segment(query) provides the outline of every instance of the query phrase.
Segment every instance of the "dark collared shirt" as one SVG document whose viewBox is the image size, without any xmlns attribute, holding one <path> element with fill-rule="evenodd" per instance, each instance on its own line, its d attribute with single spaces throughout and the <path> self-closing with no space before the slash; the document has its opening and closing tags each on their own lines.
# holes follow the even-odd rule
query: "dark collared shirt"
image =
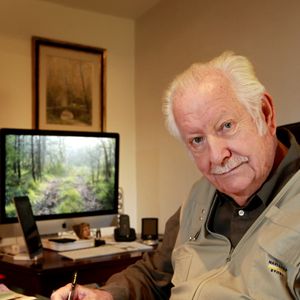
<svg viewBox="0 0 300 300">
<path fill-rule="evenodd" d="M 277 137 L 285 146 L 289 148 L 288 152 L 275 171 L 266 181 L 256 194 L 253 195 L 247 205 L 242 208 L 237 205 L 232 198 L 217 191 L 216 199 L 209 223 L 209 229 L 213 232 L 221 234 L 227 237 L 231 242 L 234 248 L 248 229 L 272 200 L 289 179 L 300 169 L 300 147 L 297 143 L 295 137 L 288 131 L 284 129 L 277 130 Z"/>
</svg>

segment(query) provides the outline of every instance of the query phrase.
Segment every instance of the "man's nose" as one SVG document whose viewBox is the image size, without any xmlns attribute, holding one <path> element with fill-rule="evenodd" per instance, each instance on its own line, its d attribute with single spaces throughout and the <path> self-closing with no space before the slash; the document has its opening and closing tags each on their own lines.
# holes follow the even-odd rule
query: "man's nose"
<svg viewBox="0 0 300 300">
<path fill-rule="evenodd" d="M 208 139 L 210 158 L 211 163 L 212 163 L 216 165 L 221 165 L 225 162 L 226 162 L 229 157 L 230 159 L 231 154 L 230 150 L 229 150 L 227 142 L 224 138 L 216 136 L 210 136 Z"/>
</svg>

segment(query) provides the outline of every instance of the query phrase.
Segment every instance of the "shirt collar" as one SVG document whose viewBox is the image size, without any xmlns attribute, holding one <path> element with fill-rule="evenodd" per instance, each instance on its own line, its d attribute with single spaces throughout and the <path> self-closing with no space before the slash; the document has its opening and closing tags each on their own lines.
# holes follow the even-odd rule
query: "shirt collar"
<svg viewBox="0 0 300 300">
<path fill-rule="evenodd" d="M 256 194 L 262 201 L 267 206 L 270 201 L 279 191 L 286 182 L 299 170 L 300 164 L 300 147 L 292 133 L 286 129 L 282 128 L 277 130 L 277 137 L 280 142 L 284 144 L 288 148 L 288 152 L 280 163 L 276 170 L 272 174 L 265 182 Z"/>
<path fill-rule="evenodd" d="M 277 129 L 277 137 L 279 141 L 285 145 L 288 149 L 288 151 L 284 158 L 280 163 L 276 170 L 272 174 L 265 182 L 262 186 L 257 193 L 252 196 L 246 207 L 248 207 L 248 205 L 252 206 L 251 201 L 252 203 L 254 198 L 256 202 L 260 199 L 266 207 L 270 201 L 279 191 L 288 180 L 299 170 L 300 166 L 300 146 L 297 142 L 296 139 L 292 133 L 286 129 L 282 128 Z M 219 200 L 219 205 L 222 205 L 226 200 L 230 199 L 233 205 L 236 205 L 232 198 L 218 191 L 217 192 Z"/>
</svg>

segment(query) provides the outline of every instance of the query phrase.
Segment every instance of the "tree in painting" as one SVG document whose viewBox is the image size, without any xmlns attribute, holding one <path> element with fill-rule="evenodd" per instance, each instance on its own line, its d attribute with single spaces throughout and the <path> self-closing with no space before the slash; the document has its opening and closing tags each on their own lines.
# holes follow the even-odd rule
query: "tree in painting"
<svg viewBox="0 0 300 300">
<path fill-rule="evenodd" d="M 76 59 L 53 56 L 47 56 L 46 87 L 46 118 L 48 124 L 71 125 L 88 126 L 92 124 L 92 85 L 93 63 Z"/>
</svg>

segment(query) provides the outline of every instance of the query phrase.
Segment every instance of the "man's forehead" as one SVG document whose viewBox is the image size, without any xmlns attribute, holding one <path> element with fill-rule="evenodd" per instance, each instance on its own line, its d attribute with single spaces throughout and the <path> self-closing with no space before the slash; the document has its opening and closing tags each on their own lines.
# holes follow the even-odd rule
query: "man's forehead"
<svg viewBox="0 0 300 300">
<path fill-rule="evenodd" d="M 204 100 L 208 95 L 216 100 L 220 100 L 222 99 L 226 100 L 231 99 L 236 99 L 236 96 L 231 84 L 230 80 L 221 72 L 217 72 L 212 72 L 203 74 L 205 75 L 199 77 L 194 80 L 189 81 L 189 84 L 185 84 L 183 87 L 178 90 L 174 99 L 174 106 L 179 106 L 184 105 L 186 101 L 197 98 Z"/>
</svg>

